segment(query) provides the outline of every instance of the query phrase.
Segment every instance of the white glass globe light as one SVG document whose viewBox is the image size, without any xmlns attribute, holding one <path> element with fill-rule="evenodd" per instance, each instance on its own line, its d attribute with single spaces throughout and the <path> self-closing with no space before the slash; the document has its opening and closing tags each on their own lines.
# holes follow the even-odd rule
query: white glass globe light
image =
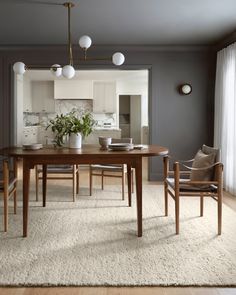
<svg viewBox="0 0 236 295">
<path fill-rule="evenodd" d="M 186 95 L 191 93 L 192 89 L 190 85 L 188 84 L 184 84 L 186 85 L 183 85 L 181 89 L 183 94 L 185 94 Z"/>
<path fill-rule="evenodd" d="M 17 62 L 13 65 L 13 69 L 16 74 L 23 75 L 25 72 L 25 64 L 22 62 Z"/>
<path fill-rule="evenodd" d="M 81 48 L 86 49 L 87 49 L 91 46 L 92 42 L 91 38 L 89 36 L 86 35 L 82 36 L 79 40 L 79 44 Z"/>
<path fill-rule="evenodd" d="M 112 61 L 114 65 L 119 66 L 123 64 L 125 60 L 125 56 L 121 53 L 119 52 L 117 52 L 113 54 L 112 57 Z"/>
<path fill-rule="evenodd" d="M 62 67 L 58 64 L 53 64 L 50 69 L 50 71 L 52 74 L 53 75 L 56 77 L 60 77 L 62 74 Z"/>
<path fill-rule="evenodd" d="M 65 65 L 62 69 L 62 73 L 63 77 L 70 79 L 74 77 L 75 74 L 75 70 L 73 66 L 69 65 Z"/>
</svg>

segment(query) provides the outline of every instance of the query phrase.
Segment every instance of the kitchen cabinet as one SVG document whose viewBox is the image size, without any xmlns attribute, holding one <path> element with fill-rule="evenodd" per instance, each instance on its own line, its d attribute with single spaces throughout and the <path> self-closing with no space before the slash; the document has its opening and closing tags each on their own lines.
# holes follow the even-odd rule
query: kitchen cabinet
<svg viewBox="0 0 236 295">
<path fill-rule="evenodd" d="M 53 81 L 32 81 L 32 111 L 35 112 L 55 112 L 55 102 L 53 94 Z"/>
<path fill-rule="evenodd" d="M 74 80 L 70 81 L 66 80 L 55 80 L 54 83 L 54 98 L 57 99 L 93 99 L 93 81 L 91 80 Z"/>
<path fill-rule="evenodd" d="M 112 81 L 107 82 L 101 81 L 103 82 L 94 82 L 94 93 L 93 108 L 93 112 L 96 113 L 116 113 L 117 109 L 116 85 L 116 83 Z"/>
</svg>

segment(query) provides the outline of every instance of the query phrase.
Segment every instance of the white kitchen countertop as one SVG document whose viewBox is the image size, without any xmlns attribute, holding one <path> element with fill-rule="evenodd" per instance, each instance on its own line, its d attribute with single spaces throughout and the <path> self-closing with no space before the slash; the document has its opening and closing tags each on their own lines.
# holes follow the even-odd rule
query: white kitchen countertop
<svg viewBox="0 0 236 295">
<path fill-rule="evenodd" d="M 117 127 L 104 127 L 106 128 L 102 127 L 96 127 L 95 126 L 94 131 L 98 130 L 96 131 L 102 131 L 100 130 L 105 131 L 121 131 L 121 129 Z"/>
</svg>

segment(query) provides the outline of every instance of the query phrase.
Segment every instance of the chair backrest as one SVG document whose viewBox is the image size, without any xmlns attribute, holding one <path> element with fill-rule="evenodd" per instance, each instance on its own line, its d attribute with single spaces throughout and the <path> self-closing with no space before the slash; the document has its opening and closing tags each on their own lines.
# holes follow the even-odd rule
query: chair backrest
<svg viewBox="0 0 236 295">
<path fill-rule="evenodd" d="M 112 143 L 128 143 L 132 144 L 133 140 L 133 138 L 118 138 L 120 139 L 116 138 L 112 138 Z"/>
<path fill-rule="evenodd" d="M 203 143 L 202 149 L 201 147 L 202 152 L 208 155 L 209 154 L 214 154 L 215 156 L 215 163 L 220 162 L 221 158 L 221 152 L 219 148 L 210 147 L 204 144 Z M 218 179 L 217 178 L 217 173 L 215 167 L 214 169 L 213 174 L 214 180 Z"/>
<path fill-rule="evenodd" d="M 201 148 L 203 153 L 208 154 L 213 154 L 211 153 L 215 154 L 215 162 L 220 162 L 221 158 L 221 154 L 220 149 L 212 147 L 206 146 L 208 145 L 203 144 L 202 148 Z"/>
</svg>

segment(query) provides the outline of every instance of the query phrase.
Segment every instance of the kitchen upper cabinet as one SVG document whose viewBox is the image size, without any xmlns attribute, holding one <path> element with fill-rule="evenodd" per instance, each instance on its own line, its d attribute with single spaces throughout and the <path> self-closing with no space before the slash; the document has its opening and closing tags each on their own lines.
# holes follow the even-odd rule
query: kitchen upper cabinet
<svg viewBox="0 0 236 295">
<path fill-rule="evenodd" d="M 54 83 L 54 98 L 57 99 L 93 99 L 93 81 L 91 80 L 71 80 L 73 81 L 65 80 L 55 80 Z"/>
<path fill-rule="evenodd" d="M 93 112 L 96 113 L 115 113 L 117 109 L 116 85 L 116 83 L 114 82 L 109 82 L 111 81 L 107 82 L 94 82 L 94 93 L 93 108 Z"/>
<path fill-rule="evenodd" d="M 55 112 L 55 102 L 53 92 L 53 81 L 32 81 L 32 111 L 35 112 Z"/>
</svg>

